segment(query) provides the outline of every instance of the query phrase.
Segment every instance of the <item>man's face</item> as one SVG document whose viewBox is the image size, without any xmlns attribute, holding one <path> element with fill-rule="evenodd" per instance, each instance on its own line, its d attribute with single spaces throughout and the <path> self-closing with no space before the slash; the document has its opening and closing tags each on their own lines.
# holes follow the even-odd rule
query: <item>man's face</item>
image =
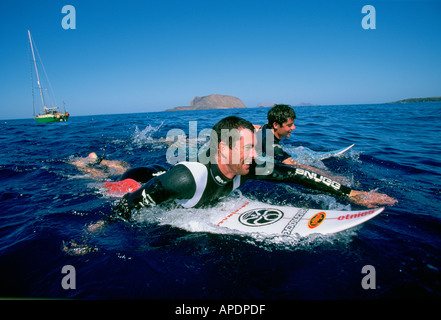
<svg viewBox="0 0 441 320">
<path fill-rule="evenodd" d="M 274 123 L 273 127 L 275 136 L 280 140 L 281 139 L 290 137 L 292 131 L 296 128 L 294 124 L 294 119 L 292 118 L 287 118 L 289 119 L 285 122 L 281 124 Z"/>
<path fill-rule="evenodd" d="M 227 150 L 229 159 L 229 168 L 231 172 L 236 175 L 245 175 L 249 173 L 250 165 L 254 158 L 258 157 L 254 147 L 255 135 L 251 130 L 239 128 L 239 135 L 240 139 L 235 142 L 231 149 L 224 145 L 224 148 Z"/>
</svg>

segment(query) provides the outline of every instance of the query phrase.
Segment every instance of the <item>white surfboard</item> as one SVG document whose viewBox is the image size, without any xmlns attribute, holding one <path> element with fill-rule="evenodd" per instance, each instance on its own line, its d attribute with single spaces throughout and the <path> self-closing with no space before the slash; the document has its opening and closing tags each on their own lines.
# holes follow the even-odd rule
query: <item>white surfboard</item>
<svg viewBox="0 0 441 320">
<path fill-rule="evenodd" d="M 303 146 L 293 148 L 291 147 L 283 146 L 283 150 L 287 152 L 293 159 L 293 160 L 302 164 L 310 164 L 316 162 L 314 161 L 319 161 L 333 157 L 337 157 L 343 154 L 352 148 L 355 144 L 349 146 L 341 149 L 330 151 L 323 152 L 315 151 Z"/>
<path fill-rule="evenodd" d="M 336 233 L 358 225 L 371 219 L 381 213 L 385 207 L 366 210 L 354 211 L 343 211 L 331 210 L 311 209 L 271 205 L 256 201 L 251 201 L 245 203 L 234 211 L 226 215 L 217 225 L 223 227 L 248 233 L 260 233 L 268 235 L 286 235 L 297 234 L 304 236 L 315 233 L 324 234 Z"/>
<path fill-rule="evenodd" d="M 326 152 L 316 152 L 316 154 L 320 161 L 328 158 L 338 156 L 344 153 L 353 147 L 356 144 L 353 144 L 349 146 L 348 147 L 337 150 Z"/>
</svg>

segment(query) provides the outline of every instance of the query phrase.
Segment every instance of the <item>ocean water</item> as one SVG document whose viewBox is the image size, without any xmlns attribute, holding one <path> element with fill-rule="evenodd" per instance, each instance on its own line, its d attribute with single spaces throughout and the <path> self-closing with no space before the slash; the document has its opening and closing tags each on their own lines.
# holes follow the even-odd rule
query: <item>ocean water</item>
<svg viewBox="0 0 441 320">
<path fill-rule="evenodd" d="M 353 188 L 360 190 L 377 190 L 396 198 L 399 202 L 363 225 L 334 235 L 301 237 L 234 233 L 215 225 L 220 214 L 245 199 L 256 199 L 270 203 L 315 208 L 348 210 L 360 208 L 347 201 L 291 184 L 250 181 L 214 207 L 205 209 L 157 208 L 142 210 L 133 222 L 106 221 L 117 198 L 110 198 L 92 177 L 77 170 L 68 162 L 94 151 L 110 160 L 124 160 L 133 167 L 156 163 L 165 163 L 169 145 L 163 142 L 171 129 L 181 129 L 189 136 L 189 121 L 197 121 L 197 132 L 212 126 L 226 115 L 239 115 L 257 124 L 265 124 L 268 108 L 169 112 L 71 117 L 67 123 L 36 125 L 32 119 L 0 121 L 0 297 L 92 299 L 261 299 L 265 300 L 431 298 L 441 298 L 441 103 L 398 104 L 295 107 L 297 128 L 284 143 L 286 150 L 311 164 L 344 177 Z M 355 147 L 342 156 L 323 160 L 309 158 L 310 150 L 327 151 L 342 148 L 354 143 Z M 63 278 L 69 274 L 61 271 L 66 264 L 75 268 L 75 289 L 63 289 Z M 364 266 L 372 266 L 371 290 L 363 288 L 362 282 L 367 273 L 361 272 Z M 199 137 L 198 146 L 205 142 L 204 137 Z"/>
</svg>

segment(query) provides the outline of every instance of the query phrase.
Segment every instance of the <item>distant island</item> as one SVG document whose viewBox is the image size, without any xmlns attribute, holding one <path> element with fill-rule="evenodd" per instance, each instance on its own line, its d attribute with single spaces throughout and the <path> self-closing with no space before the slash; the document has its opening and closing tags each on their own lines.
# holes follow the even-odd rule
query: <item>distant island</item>
<svg viewBox="0 0 441 320">
<path fill-rule="evenodd" d="M 401 100 L 393 102 L 389 102 L 392 103 L 411 103 L 426 102 L 430 102 L 441 101 L 441 97 L 428 97 L 426 98 L 413 98 Z"/>
<path fill-rule="evenodd" d="M 165 111 L 174 111 L 197 110 L 220 109 L 247 108 L 246 107 L 243 102 L 238 98 L 231 96 L 227 95 L 211 94 L 211 95 L 200 97 L 196 96 L 190 103 L 190 106 L 181 106 L 170 109 L 166 109 Z"/>
<path fill-rule="evenodd" d="M 256 105 L 257 108 L 265 108 L 272 107 L 279 103 L 273 102 L 262 102 Z M 292 107 L 309 106 L 316 106 L 316 105 L 306 102 L 300 102 L 300 103 L 292 105 L 291 105 Z"/>
<path fill-rule="evenodd" d="M 242 100 L 236 97 L 227 95 L 215 94 L 210 95 L 201 97 L 197 96 L 192 99 L 189 106 L 180 106 L 173 108 L 164 110 L 167 111 L 175 111 L 198 110 L 225 109 L 246 108 L 246 107 Z M 413 103 L 434 102 L 441 101 L 441 97 L 427 97 L 425 98 L 412 98 L 400 100 L 399 101 L 389 102 L 390 104 L 399 103 Z M 257 103 L 257 107 L 271 107 L 277 103 L 274 102 L 262 102 L 258 104 Z M 299 106 L 316 106 L 316 105 L 309 103 L 302 102 L 295 105 L 291 105 L 294 107 Z"/>
</svg>

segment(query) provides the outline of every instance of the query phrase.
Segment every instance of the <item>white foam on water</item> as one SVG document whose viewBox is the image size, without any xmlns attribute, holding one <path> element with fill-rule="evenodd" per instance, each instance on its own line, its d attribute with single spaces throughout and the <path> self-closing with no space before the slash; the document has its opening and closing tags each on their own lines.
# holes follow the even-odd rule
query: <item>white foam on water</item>
<svg viewBox="0 0 441 320">
<path fill-rule="evenodd" d="M 296 147 L 286 146 L 284 145 L 283 149 L 293 158 L 293 160 L 301 164 L 306 165 L 311 165 L 321 169 L 326 169 L 326 167 L 319 157 L 318 153 L 306 147 L 300 146 Z"/>
</svg>

